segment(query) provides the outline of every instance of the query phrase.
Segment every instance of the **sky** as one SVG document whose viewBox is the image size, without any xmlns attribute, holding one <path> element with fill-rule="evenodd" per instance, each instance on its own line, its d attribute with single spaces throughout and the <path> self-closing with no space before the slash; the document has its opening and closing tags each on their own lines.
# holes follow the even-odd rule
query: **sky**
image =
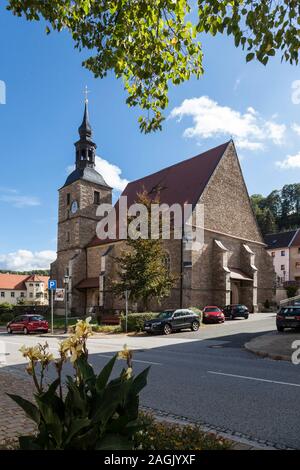
<svg viewBox="0 0 300 470">
<path fill-rule="evenodd" d="M 121 82 L 111 74 L 103 80 L 96 79 L 80 64 L 87 55 L 75 49 L 71 38 L 67 32 L 46 34 L 44 22 L 31 23 L 21 18 L 17 18 L 5 10 L 6 1 L 0 4 L 0 139 L 0 269 L 20 270 L 47 268 L 55 258 L 57 229 L 58 190 L 63 184 L 75 160 L 74 146 L 83 114 L 84 87 L 88 86 L 90 118 L 97 147 L 97 167 L 108 183 L 115 188 L 114 197 L 118 196 L 127 183 L 168 166 L 201 153 L 232 138 L 235 142 L 249 193 L 269 194 L 273 189 L 279 189 L 285 184 L 299 182 L 300 168 L 300 74 L 299 67 L 282 64 L 279 57 L 274 57 L 266 67 L 255 61 L 246 64 L 244 51 L 234 47 L 232 38 L 221 36 L 213 38 L 202 36 L 205 74 L 199 80 L 193 79 L 179 86 L 170 88 L 169 103 L 162 132 L 146 135 L 140 133 L 137 120 L 141 111 L 128 107 L 125 102 L 126 96 Z"/>
</svg>

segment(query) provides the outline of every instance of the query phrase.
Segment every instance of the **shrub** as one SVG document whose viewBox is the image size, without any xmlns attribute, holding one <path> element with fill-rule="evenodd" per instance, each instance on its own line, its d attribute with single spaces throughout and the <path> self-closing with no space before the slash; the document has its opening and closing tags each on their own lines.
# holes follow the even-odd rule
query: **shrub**
<svg viewBox="0 0 300 470">
<path fill-rule="evenodd" d="M 92 331 L 94 332 L 113 333 L 119 333 L 122 331 L 120 325 L 103 325 L 93 324 L 92 327 Z"/>
<path fill-rule="evenodd" d="M 128 314 L 128 316 L 127 331 L 130 332 L 134 331 L 139 332 L 143 330 L 144 322 L 148 320 L 151 320 L 157 317 L 158 313 L 148 312 L 144 312 L 142 313 L 132 313 Z M 126 331 L 126 318 L 125 314 L 121 314 L 121 328 L 123 332 Z"/>
<path fill-rule="evenodd" d="M 198 309 L 200 308 L 194 307 L 189 307 L 190 311 L 191 310 L 199 316 L 200 322 L 200 323 L 202 322 L 203 314 L 202 310 Z"/>
<path fill-rule="evenodd" d="M 231 446 L 230 442 L 212 433 L 203 432 L 197 425 L 184 425 L 172 424 L 162 421 L 156 421 L 151 414 L 141 413 L 139 419 L 141 424 L 142 430 L 135 435 L 135 445 L 137 449 L 146 450 L 187 450 L 191 451 L 196 450 L 228 450 Z"/>
<path fill-rule="evenodd" d="M 53 355 L 49 353 L 48 344 L 20 348 L 23 354 L 29 361 L 27 371 L 32 377 L 36 390 L 34 397 L 36 404 L 26 400 L 20 396 L 8 394 L 38 426 L 38 433 L 33 436 L 20 436 L 19 441 L 20 449 L 63 450 L 125 450 L 134 448 L 134 434 L 141 429 L 141 424 L 138 420 L 139 394 L 146 384 L 149 367 L 136 376 L 132 376 L 132 353 L 126 348 L 110 360 L 97 376 L 88 361 L 88 352 L 86 346 L 87 337 L 91 335 L 91 327 L 88 321 L 77 321 L 75 333 L 60 343 L 58 359 L 54 359 Z M 45 390 L 44 379 L 45 372 L 52 362 L 57 370 L 57 378 Z M 127 368 L 123 368 L 119 376 L 113 380 L 109 381 L 117 357 L 127 360 Z M 63 394 L 63 383 L 62 374 L 63 366 L 69 359 L 74 368 L 74 378 L 67 374 L 66 381 L 66 393 Z M 39 367 L 39 378 L 36 369 L 37 363 Z"/>
<path fill-rule="evenodd" d="M 297 285 L 290 284 L 285 286 L 286 293 L 288 298 L 291 298 L 297 295 L 298 287 Z"/>
<path fill-rule="evenodd" d="M 6 323 L 12 320 L 13 320 L 14 316 L 14 314 L 9 312 L 5 313 L 2 313 L 0 316 L 0 322 L 2 323 Z"/>
<path fill-rule="evenodd" d="M 12 313 L 13 309 L 12 305 L 8 303 L 1 303 L 0 306 L 0 320 L 3 314 Z"/>
</svg>

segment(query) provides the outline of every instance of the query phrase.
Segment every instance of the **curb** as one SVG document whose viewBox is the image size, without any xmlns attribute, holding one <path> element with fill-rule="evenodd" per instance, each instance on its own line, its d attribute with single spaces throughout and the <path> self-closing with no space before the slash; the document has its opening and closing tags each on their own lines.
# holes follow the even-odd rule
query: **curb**
<svg viewBox="0 0 300 470">
<path fill-rule="evenodd" d="M 244 344 L 244 348 L 248 351 L 262 358 L 269 358 L 273 360 L 280 361 L 286 361 L 291 362 L 291 356 L 282 354 L 278 354 L 270 353 L 266 351 L 260 350 L 256 348 L 251 346 L 251 342 L 249 342 Z"/>
</svg>

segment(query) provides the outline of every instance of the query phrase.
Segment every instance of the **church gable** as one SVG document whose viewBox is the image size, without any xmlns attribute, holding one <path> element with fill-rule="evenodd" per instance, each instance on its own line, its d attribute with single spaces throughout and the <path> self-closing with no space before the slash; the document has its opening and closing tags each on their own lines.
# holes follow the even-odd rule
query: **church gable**
<svg viewBox="0 0 300 470">
<path fill-rule="evenodd" d="M 262 237 L 252 210 L 250 201 L 238 159 L 233 141 L 228 146 L 200 198 L 199 202 L 204 204 L 204 224 L 205 228 L 233 236 L 262 243 L 263 241 Z"/>
</svg>

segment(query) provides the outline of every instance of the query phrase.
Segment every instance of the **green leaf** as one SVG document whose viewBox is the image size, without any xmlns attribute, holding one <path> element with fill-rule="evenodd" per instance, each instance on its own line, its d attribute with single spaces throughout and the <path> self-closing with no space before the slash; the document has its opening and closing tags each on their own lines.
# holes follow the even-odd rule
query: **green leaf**
<svg viewBox="0 0 300 470">
<path fill-rule="evenodd" d="M 117 358 L 117 353 L 104 367 L 101 372 L 98 376 L 96 380 L 96 387 L 97 391 L 99 391 L 103 390 L 106 385 L 108 381 Z"/>
<path fill-rule="evenodd" d="M 40 413 L 38 409 L 34 404 L 27 400 L 17 395 L 7 393 L 7 395 L 19 405 L 25 412 L 28 417 L 32 419 L 35 423 L 39 425 L 40 421 Z"/>
<path fill-rule="evenodd" d="M 255 55 L 254 53 L 250 53 L 248 54 L 247 54 L 246 58 L 246 62 L 248 62 L 252 60 L 254 60 L 252 59 L 256 56 Z"/>
</svg>

